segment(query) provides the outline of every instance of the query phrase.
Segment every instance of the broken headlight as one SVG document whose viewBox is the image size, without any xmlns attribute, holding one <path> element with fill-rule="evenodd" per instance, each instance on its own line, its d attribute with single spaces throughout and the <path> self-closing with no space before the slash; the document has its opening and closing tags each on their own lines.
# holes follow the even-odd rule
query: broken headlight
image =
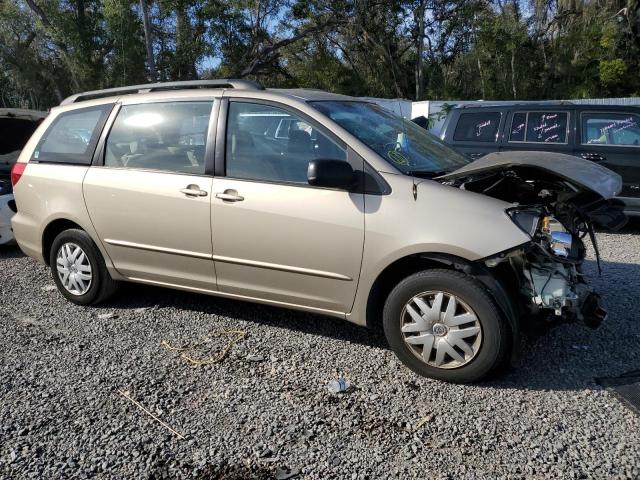
<svg viewBox="0 0 640 480">
<path fill-rule="evenodd" d="M 547 243 L 549 251 L 554 255 L 561 258 L 567 258 L 571 256 L 574 242 L 572 234 L 556 219 L 550 216 L 546 216 L 542 218 L 539 235 L 544 242 Z"/>
<path fill-rule="evenodd" d="M 538 229 L 542 213 L 540 211 L 535 209 L 508 209 L 507 213 L 514 223 L 523 231 L 532 237 L 534 236 Z"/>
<path fill-rule="evenodd" d="M 555 218 L 551 216 L 545 215 L 539 210 L 535 208 L 526 208 L 522 209 L 514 208 L 506 211 L 514 223 L 547 251 L 552 254 L 560 258 L 568 258 L 572 256 L 572 250 L 575 244 L 572 234 Z"/>
<path fill-rule="evenodd" d="M 554 255 L 565 258 L 569 257 L 571 250 L 573 242 L 573 238 L 571 234 L 567 232 L 559 231 L 551 231 L 550 234 L 550 247 Z"/>
</svg>

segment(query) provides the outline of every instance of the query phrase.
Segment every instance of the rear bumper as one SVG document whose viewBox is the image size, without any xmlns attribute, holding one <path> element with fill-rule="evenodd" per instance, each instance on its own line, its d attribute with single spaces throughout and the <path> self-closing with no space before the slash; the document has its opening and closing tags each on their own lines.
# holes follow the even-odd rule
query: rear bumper
<svg viewBox="0 0 640 480">
<path fill-rule="evenodd" d="M 13 229 L 14 235 L 20 249 L 27 255 L 35 259 L 41 263 L 45 263 L 42 254 L 42 247 L 41 236 L 38 227 L 31 218 L 20 213 L 20 210 L 11 218 L 11 225 Z"/>
</svg>

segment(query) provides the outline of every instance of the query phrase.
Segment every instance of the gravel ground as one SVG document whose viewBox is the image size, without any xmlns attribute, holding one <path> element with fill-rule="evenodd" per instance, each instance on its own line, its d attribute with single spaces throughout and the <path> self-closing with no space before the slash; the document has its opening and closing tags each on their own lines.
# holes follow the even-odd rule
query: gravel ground
<svg viewBox="0 0 640 480">
<path fill-rule="evenodd" d="M 105 478 L 286 478 L 289 472 L 296 478 L 474 478 L 486 477 L 591 478 L 640 478 L 640 419 L 594 382 L 593 377 L 620 374 L 640 367 L 640 227 L 617 234 L 598 234 L 603 258 L 603 276 L 597 279 L 593 260 L 587 266 L 611 313 L 608 321 L 596 332 L 579 325 L 562 325 L 543 338 L 528 338 L 516 368 L 493 382 L 474 386 L 449 385 L 417 377 L 397 361 L 379 334 L 330 318 L 149 287 L 127 285 L 113 302 L 97 309 L 73 306 L 58 294 L 46 269 L 13 249 L 0 251 L 0 478 L 100 477 Z M 233 330 L 247 332 L 221 363 L 194 367 L 161 344 L 188 346 L 205 338 L 204 344 L 185 352 L 193 358 L 206 359 L 225 346 L 229 338 L 205 337 L 210 333 Z M 350 392 L 336 396 L 328 394 L 325 383 L 342 374 L 355 385 Z M 129 400 L 133 399 L 176 432 L 172 433 Z"/>
</svg>

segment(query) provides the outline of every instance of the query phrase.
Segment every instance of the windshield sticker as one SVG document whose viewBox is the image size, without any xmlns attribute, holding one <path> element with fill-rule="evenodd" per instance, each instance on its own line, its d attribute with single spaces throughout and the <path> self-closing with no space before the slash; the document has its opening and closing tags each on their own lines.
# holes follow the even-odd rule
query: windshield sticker
<svg viewBox="0 0 640 480">
<path fill-rule="evenodd" d="M 387 152 L 387 156 L 395 163 L 399 165 L 405 166 L 409 166 L 409 162 L 407 158 L 400 152 L 396 150 L 392 150 Z"/>
</svg>

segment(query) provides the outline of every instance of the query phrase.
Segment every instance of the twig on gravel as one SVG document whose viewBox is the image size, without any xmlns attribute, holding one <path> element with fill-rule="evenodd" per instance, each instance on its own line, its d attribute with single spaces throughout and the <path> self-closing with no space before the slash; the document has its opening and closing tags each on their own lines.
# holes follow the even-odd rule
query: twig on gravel
<svg viewBox="0 0 640 480">
<path fill-rule="evenodd" d="M 171 351 L 182 352 L 193 350 L 207 343 L 212 338 L 226 336 L 232 337 L 223 350 L 220 351 L 217 355 L 204 359 L 196 359 L 185 353 L 180 354 L 180 358 L 196 366 L 214 364 L 220 362 L 226 357 L 233 346 L 246 337 L 246 332 L 242 330 L 231 330 L 229 331 L 225 331 L 213 332 L 206 336 L 200 341 L 194 344 L 181 347 L 177 347 L 170 345 L 167 341 L 163 340 L 161 344 L 163 347 Z"/>
<path fill-rule="evenodd" d="M 418 430 L 426 424 L 432 421 L 434 417 L 434 415 L 433 414 L 429 414 L 420 420 L 416 426 L 415 425 L 414 431 L 416 431 Z"/>
<path fill-rule="evenodd" d="M 125 391 L 119 390 L 118 392 L 127 399 L 144 412 L 150 416 L 159 423 L 174 434 L 179 438 L 184 440 L 185 438 L 184 436 L 175 430 L 156 416 L 135 400 Z"/>
</svg>

